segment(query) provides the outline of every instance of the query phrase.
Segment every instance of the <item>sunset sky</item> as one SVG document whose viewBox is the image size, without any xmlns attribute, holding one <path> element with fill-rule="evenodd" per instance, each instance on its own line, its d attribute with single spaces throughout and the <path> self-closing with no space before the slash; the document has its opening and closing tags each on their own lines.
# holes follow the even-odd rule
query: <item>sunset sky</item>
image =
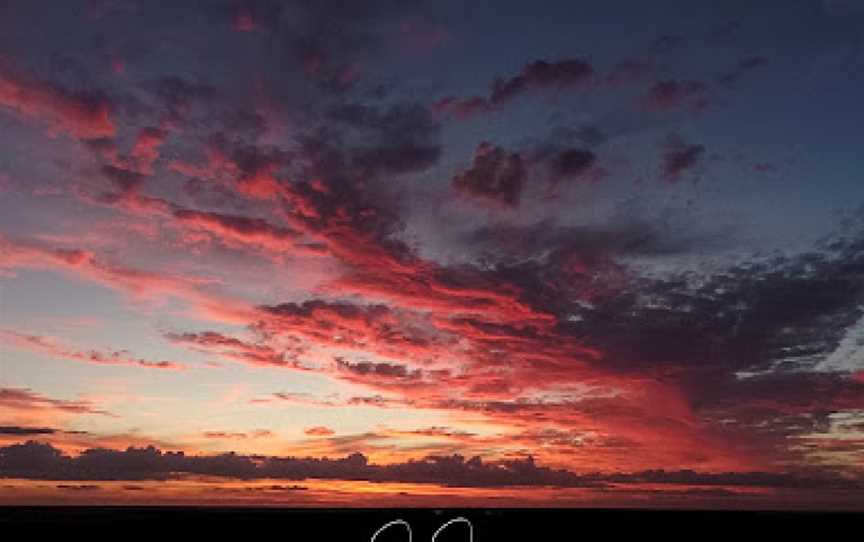
<svg viewBox="0 0 864 542">
<path fill-rule="evenodd" d="M 297 506 L 605 506 L 846 509 L 864 507 L 864 107 L 864 4 L 853 0 L 464 1 L 308 0 L 265 1 L 1 0 L 0 5 L 0 503 L 275 504 Z"/>
</svg>

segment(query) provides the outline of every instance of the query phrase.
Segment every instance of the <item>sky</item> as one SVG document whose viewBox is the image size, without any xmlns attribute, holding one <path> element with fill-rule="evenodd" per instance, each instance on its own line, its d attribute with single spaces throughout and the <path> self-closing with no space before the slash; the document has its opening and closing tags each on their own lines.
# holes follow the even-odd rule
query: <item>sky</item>
<svg viewBox="0 0 864 542">
<path fill-rule="evenodd" d="M 198 0 L 189 2 L 0 0 L 0 504 L 251 504 L 303 506 L 528 506 L 861 509 L 864 495 L 864 189 L 859 165 L 864 121 L 864 5 L 854 0 L 594 1 Z"/>
</svg>

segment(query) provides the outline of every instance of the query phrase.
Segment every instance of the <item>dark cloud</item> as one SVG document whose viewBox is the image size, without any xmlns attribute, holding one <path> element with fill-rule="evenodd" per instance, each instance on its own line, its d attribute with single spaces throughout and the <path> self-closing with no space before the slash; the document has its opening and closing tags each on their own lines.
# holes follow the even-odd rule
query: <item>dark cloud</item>
<svg viewBox="0 0 864 542">
<path fill-rule="evenodd" d="M 679 35 L 666 34 L 659 37 L 654 41 L 653 46 L 654 49 L 660 52 L 666 52 L 675 48 L 684 42 L 684 38 Z"/>
<path fill-rule="evenodd" d="M 328 112 L 328 117 L 337 124 L 353 130 L 351 134 L 340 135 L 345 141 L 343 159 L 352 171 L 365 179 L 376 178 L 381 175 L 410 173 L 425 170 L 436 164 L 441 154 L 439 138 L 440 127 L 427 108 L 415 103 L 398 103 L 385 108 L 363 103 L 349 102 L 336 107 Z"/>
<path fill-rule="evenodd" d="M 161 107 L 162 112 L 159 120 L 172 124 L 182 123 L 186 119 L 196 104 L 205 104 L 210 102 L 218 95 L 214 86 L 201 82 L 192 82 L 180 76 L 173 75 L 160 78 L 152 84 L 153 91 Z"/>
<path fill-rule="evenodd" d="M 612 66 L 605 78 L 605 84 L 615 87 L 627 85 L 635 83 L 650 76 L 654 73 L 655 69 L 654 63 L 650 60 L 646 59 L 630 59 L 621 61 Z"/>
<path fill-rule="evenodd" d="M 348 303 L 332 303 L 322 300 L 312 300 L 301 303 L 285 303 L 264 308 L 273 315 L 290 317 L 294 316 L 305 317 L 315 316 L 321 318 L 327 313 L 348 320 L 360 319 L 370 321 L 388 314 L 390 310 L 386 305 L 371 305 L 367 306 Z"/>
<path fill-rule="evenodd" d="M 675 386 L 695 414 L 719 433 L 737 442 L 741 454 L 749 448 L 755 457 L 805 461 L 804 450 L 788 450 L 788 437 L 828 432 L 831 413 L 861 410 L 864 393 L 858 373 L 822 373 L 817 366 L 838 347 L 848 330 L 862 318 L 861 302 L 864 291 L 860 242 L 854 234 L 827 242 L 825 251 L 746 263 L 719 270 L 712 276 L 684 273 L 661 279 L 637 278 L 615 263 L 618 257 L 632 253 L 661 254 L 668 249 L 686 252 L 702 243 L 697 239 L 681 239 L 677 249 L 667 243 L 675 238 L 634 222 L 632 230 L 600 232 L 555 227 L 544 222 L 524 231 L 495 226 L 476 233 L 472 243 L 491 246 L 488 253 L 498 255 L 498 264 L 493 267 L 502 280 L 522 286 L 533 306 L 559 315 L 555 342 L 573 339 L 604 354 L 602 366 L 617 375 L 638 374 Z M 481 400 L 438 405 L 510 416 L 541 413 L 552 406 L 525 402 Z M 476 332 L 495 333 L 499 345 L 516 337 L 542 341 L 528 332 L 466 321 L 459 333 L 466 338 Z M 597 403 L 589 409 L 596 416 L 616 416 L 614 407 Z M 530 263 L 504 263 L 502 253 L 537 258 Z M 575 267 L 567 255 L 577 255 Z M 623 274 L 624 281 L 616 279 L 615 271 Z M 586 408 L 570 404 L 570 411 Z"/>
<path fill-rule="evenodd" d="M 624 216 L 607 224 L 584 226 L 566 226 L 547 219 L 523 226 L 495 223 L 475 229 L 460 240 L 481 255 L 483 259 L 500 264 L 535 259 L 541 262 L 534 271 L 540 274 L 548 273 L 552 275 L 564 272 L 560 265 L 580 265 L 582 272 L 591 274 L 598 268 L 608 270 L 604 265 L 616 259 L 631 256 L 666 256 L 686 253 L 696 247 L 708 250 L 722 246 L 722 242 L 710 234 L 699 234 L 679 231 L 664 222 L 641 217 L 635 209 L 626 208 L 621 211 Z"/>
<path fill-rule="evenodd" d="M 683 174 L 695 168 L 699 163 L 705 153 L 705 148 L 703 145 L 687 143 L 679 138 L 670 138 L 665 147 L 662 157 L 662 175 L 664 179 L 670 182 L 674 182 L 680 179 Z"/>
<path fill-rule="evenodd" d="M 643 101 L 644 107 L 651 111 L 664 111 L 688 109 L 692 111 L 699 111 L 708 106 L 708 87 L 705 83 L 698 81 L 682 81 L 669 79 L 657 82 L 649 90 Z"/>
<path fill-rule="evenodd" d="M 845 331 L 860 318 L 864 283 L 858 278 L 864 263 L 854 251 L 855 241 L 837 243 L 833 253 L 807 253 L 794 257 L 780 257 L 757 264 L 751 263 L 729 268 L 694 287 L 686 275 L 661 281 L 637 280 L 604 305 L 585 311 L 582 321 L 570 324 L 576 333 L 603 348 L 609 355 L 609 362 L 632 368 L 659 365 L 677 366 L 695 375 L 706 368 L 716 377 L 715 370 L 727 375 L 748 368 L 766 368 L 778 363 L 781 370 L 808 368 L 836 348 Z M 740 382 L 741 390 L 754 385 Z M 709 389 L 704 389 L 706 396 L 712 395 Z M 737 381 L 730 381 L 730 385 L 738 386 Z"/>
<path fill-rule="evenodd" d="M 832 489 L 861 489 L 860 482 L 833 478 L 825 476 L 817 477 L 797 475 L 785 473 L 751 472 L 704 473 L 689 470 L 669 471 L 660 469 L 629 474 L 613 475 L 604 478 L 609 482 L 628 483 L 648 483 L 716 486 L 746 487 L 795 488 L 805 489 L 809 488 Z"/>
<path fill-rule="evenodd" d="M 769 60 L 765 57 L 761 56 L 752 56 L 741 59 L 734 69 L 728 73 L 719 78 L 719 82 L 723 84 L 731 84 L 737 81 L 744 74 L 749 71 L 769 64 Z"/>
<path fill-rule="evenodd" d="M 566 470 L 558 470 L 538 465 L 532 458 L 488 462 L 477 456 L 467 459 L 461 455 L 431 455 L 422 459 L 384 465 L 371 464 L 362 453 L 353 453 L 339 459 L 254 456 L 255 458 L 232 453 L 209 456 L 186 455 L 182 452 L 164 452 L 151 446 L 146 448 L 129 448 L 124 451 L 89 448 L 76 457 L 66 456 L 50 445 L 30 441 L 0 448 L 0 476 L 49 480 L 165 480 L 191 474 L 238 479 L 282 479 L 286 480 L 329 479 L 360 480 L 375 482 L 430 483 L 459 487 L 541 486 L 566 487 L 604 487 L 608 484 L 650 483 L 654 484 L 825 489 L 836 488 L 862 490 L 860 482 L 829 476 L 806 476 L 764 472 L 702 473 L 689 470 L 673 471 L 655 470 L 630 473 L 577 474 Z M 96 489 L 92 484 L 65 485 L 72 489 Z"/>
<path fill-rule="evenodd" d="M 274 199 L 286 188 L 301 192 L 306 185 L 313 189 L 303 197 L 314 197 L 315 204 L 327 206 L 329 216 L 337 205 L 374 205 L 381 212 L 389 212 L 386 192 L 396 192 L 392 181 L 404 175 L 425 171 L 437 164 L 441 154 L 440 125 L 426 108 L 416 103 L 399 102 L 384 106 L 353 101 L 346 101 L 323 111 L 317 123 L 293 136 L 292 141 L 283 147 L 257 144 L 244 135 L 228 130 L 208 136 L 208 149 L 212 158 L 204 170 L 213 177 L 233 177 L 234 187 L 241 195 L 263 199 Z"/>
<path fill-rule="evenodd" d="M 553 182 L 559 182 L 563 180 L 571 180 L 582 176 L 589 172 L 596 161 L 596 155 L 591 151 L 586 149 L 570 148 L 556 153 L 550 160 L 550 166 Z"/>
<path fill-rule="evenodd" d="M 560 135 L 562 140 L 596 137 L 602 139 L 601 133 L 566 133 L 554 134 L 546 141 L 524 149 L 511 151 L 485 141 L 476 147 L 471 167 L 453 176 L 451 183 L 458 193 L 464 196 L 507 207 L 517 207 L 520 202 L 528 184 L 547 183 L 551 187 L 563 182 L 571 182 L 578 179 L 599 179 L 606 173 L 597 166 L 597 155 L 588 148 L 563 144 L 555 139 Z"/>
<path fill-rule="evenodd" d="M 106 165 L 102 167 L 102 174 L 119 190 L 115 193 L 110 195 L 109 199 L 122 199 L 138 192 L 143 186 L 146 181 L 146 176 L 138 172 L 110 165 Z"/>
<path fill-rule="evenodd" d="M 53 434 L 57 432 L 57 430 L 52 428 L 34 427 L 6 426 L 0 426 L 0 435 L 36 435 Z"/>
<path fill-rule="evenodd" d="M 514 207 L 519 203 L 526 177 L 526 167 L 523 159 L 519 153 L 507 151 L 488 142 L 481 142 L 476 149 L 472 166 L 463 172 L 454 176 L 452 180 L 452 185 L 457 191 L 470 197 L 477 198 L 510 207 Z"/>
<path fill-rule="evenodd" d="M 226 111 L 222 117 L 222 124 L 223 132 L 237 135 L 241 137 L 245 137 L 253 141 L 257 140 L 266 133 L 271 126 L 266 116 L 258 112 L 241 109 Z"/>
<path fill-rule="evenodd" d="M 352 88 L 356 82 L 358 65 L 371 55 L 382 52 L 383 39 L 375 24 L 385 20 L 391 20 L 419 3 L 412 0 L 375 0 L 367 2 L 352 2 L 348 0 L 336 0 L 325 2 L 299 0 L 288 4 L 281 19 L 280 34 L 293 57 L 301 62 L 308 77 L 321 83 L 323 87 L 330 90 L 341 91 Z"/>
<path fill-rule="evenodd" d="M 565 60 L 550 62 L 542 60 L 536 60 L 525 65 L 519 74 L 508 78 L 498 78 L 493 81 L 488 96 L 464 98 L 451 96 L 440 99 L 433 104 L 433 109 L 438 112 L 464 118 L 476 114 L 490 111 L 505 104 L 522 95 L 534 90 L 549 89 L 567 89 L 585 86 L 591 81 L 595 73 L 594 68 L 586 61 L 579 59 L 565 59 Z"/>
<path fill-rule="evenodd" d="M 273 485 L 261 486 L 253 486 L 244 488 L 245 491 L 256 492 L 274 492 L 297 491 L 304 491 L 309 489 L 308 487 L 294 484 L 290 485 L 272 484 Z M 213 488 L 213 490 L 222 489 L 229 489 L 227 488 Z"/>
<path fill-rule="evenodd" d="M 351 362 L 341 358 L 335 358 L 338 370 L 346 371 L 362 375 L 368 375 L 395 378 L 416 378 L 420 376 L 420 371 L 411 371 L 406 366 L 402 365 L 387 363 L 365 362 Z"/>
<path fill-rule="evenodd" d="M 584 84 L 594 75 L 594 69 L 589 63 L 580 59 L 568 59 L 562 61 L 550 62 L 539 60 L 527 64 L 519 74 L 509 79 L 498 79 L 493 83 L 489 101 L 494 105 L 499 105 L 533 89 L 552 88 L 563 88 L 576 86 Z"/>
</svg>

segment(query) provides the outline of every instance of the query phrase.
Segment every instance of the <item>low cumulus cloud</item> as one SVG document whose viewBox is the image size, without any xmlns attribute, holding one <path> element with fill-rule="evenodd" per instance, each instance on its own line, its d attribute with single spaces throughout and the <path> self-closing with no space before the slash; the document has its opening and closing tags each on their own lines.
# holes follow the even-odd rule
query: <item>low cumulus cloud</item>
<svg viewBox="0 0 864 542">
<path fill-rule="evenodd" d="M 153 447 L 119 450 L 89 449 L 74 457 L 68 456 L 48 444 L 30 441 L 0 448 L 0 476 L 46 480 L 167 480 L 189 475 L 215 476 L 228 479 L 280 479 L 291 480 L 324 479 L 359 480 L 378 482 L 424 483 L 463 487 L 545 486 L 566 487 L 603 487 L 608 484 L 649 483 L 658 484 L 723 486 L 864 489 L 858 481 L 759 472 L 701 473 L 689 470 L 673 471 L 656 470 L 621 474 L 578 474 L 565 470 L 540 466 L 531 458 L 485 462 L 478 456 L 466 458 L 458 454 L 446 456 L 429 456 L 422 459 L 384 465 L 371 464 L 362 453 L 353 453 L 341 458 L 252 457 L 231 453 L 211 456 L 187 455 L 182 452 L 164 452 Z M 100 486 L 91 484 L 63 484 L 63 490 L 95 490 Z"/>
</svg>

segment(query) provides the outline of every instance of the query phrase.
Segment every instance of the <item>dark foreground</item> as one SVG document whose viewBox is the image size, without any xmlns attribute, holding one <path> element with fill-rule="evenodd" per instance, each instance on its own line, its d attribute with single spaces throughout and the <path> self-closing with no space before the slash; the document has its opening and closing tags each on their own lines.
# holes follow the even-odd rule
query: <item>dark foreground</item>
<svg viewBox="0 0 864 542">
<path fill-rule="evenodd" d="M 630 535 L 695 540 L 714 539 L 718 536 L 739 537 L 763 529 L 775 536 L 787 534 L 824 536 L 831 533 L 857 531 L 864 522 L 864 515 L 843 513 L 732 512 L 602 510 L 448 509 L 344 510 L 252 508 L 127 507 L 0 507 L 0 533 L 12 535 L 4 540 L 23 540 L 37 533 L 49 532 L 75 538 L 109 537 L 116 540 L 143 535 L 156 540 L 232 538 L 265 536 L 282 540 L 312 540 L 369 541 L 376 530 L 392 520 L 401 519 L 409 523 L 417 542 L 431 540 L 432 534 L 447 521 L 459 517 L 468 518 L 474 527 L 474 541 L 519 540 L 534 542 L 549 540 L 616 540 L 625 535 Z M 461 524 L 446 529 L 438 538 L 439 542 L 469 540 L 467 525 Z M 408 540 L 407 532 L 401 527 L 391 529 L 378 536 L 379 542 Z"/>
</svg>

